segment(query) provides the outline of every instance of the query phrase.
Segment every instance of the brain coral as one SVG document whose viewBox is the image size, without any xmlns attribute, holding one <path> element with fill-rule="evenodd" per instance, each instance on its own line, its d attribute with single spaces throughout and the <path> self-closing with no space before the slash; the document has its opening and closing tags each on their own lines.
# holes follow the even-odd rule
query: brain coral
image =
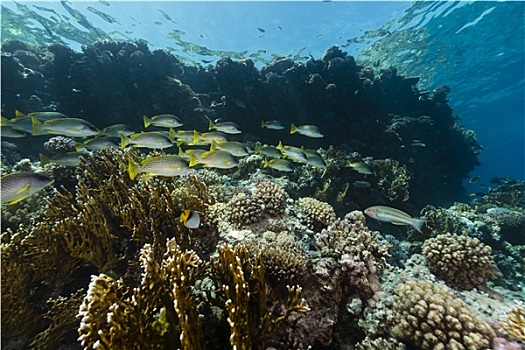
<svg viewBox="0 0 525 350">
<path fill-rule="evenodd" d="M 328 203 L 322 202 L 310 197 L 299 198 L 299 204 L 301 211 L 305 214 L 306 220 L 306 224 L 308 227 L 316 232 L 319 232 L 335 221 L 336 217 L 335 212 L 332 206 Z"/>
<path fill-rule="evenodd" d="M 478 239 L 465 236 L 461 236 L 449 234 L 442 234 L 433 238 L 427 239 L 423 245 L 423 253 L 427 259 L 430 271 L 446 283 L 452 287 L 464 290 L 470 290 L 478 286 L 486 284 L 487 276 L 495 277 L 497 270 L 493 263 L 493 258 L 491 255 L 491 247 L 482 243 Z"/>
<path fill-rule="evenodd" d="M 280 187 L 274 183 L 269 181 L 263 181 L 258 184 L 253 194 L 264 202 L 265 207 L 265 211 L 271 215 L 276 216 L 283 214 L 286 208 L 287 193 Z"/>
<path fill-rule="evenodd" d="M 462 350 L 486 350 L 491 349 L 491 344 L 495 334 L 491 327 L 481 319 L 460 299 L 454 296 L 453 292 L 445 287 L 427 280 L 422 281 L 410 281 L 405 284 L 399 284 L 396 288 L 393 311 L 396 324 L 391 333 L 398 339 L 408 344 L 414 345 L 423 350 L 431 349 L 439 350 L 443 349 Z"/>
</svg>

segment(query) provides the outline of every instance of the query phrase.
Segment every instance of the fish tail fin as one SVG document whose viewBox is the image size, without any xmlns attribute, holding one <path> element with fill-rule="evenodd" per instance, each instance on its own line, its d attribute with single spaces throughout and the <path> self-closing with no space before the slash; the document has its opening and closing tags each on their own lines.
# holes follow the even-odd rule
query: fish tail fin
<svg viewBox="0 0 525 350">
<path fill-rule="evenodd" d="M 50 163 L 50 158 L 41 153 L 39 155 L 40 161 L 40 165 L 43 166 Z"/>
<path fill-rule="evenodd" d="M 267 158 L 264 158 L 264 160 L 263 167 L 265 168 L 269 167 L 269 162 Z"/>
<path fill-rule="evenodd" d="M 423 225 L 429 220 L 423 219 L 416 219 L 414 218 L 411 226 L 420 233 L 422 233 L 422 229 Z"/>
<path fill-rule="evenodd" d="M 135 163 L 131 157 L 131 156 L 128 155 L 127 157 L 128 163 L 128 173 L 131 180 L 134 180 L 137 175 L 139 174 L 140 166 L 139 164 Z"/>
<path fill-rule="evenodd" d="M 26 115 L 20 111 L 19 110 L 15 110 L 15 118 L 19 118 L 26 117 Z"/>
<path fill-rule="evenodd" d="M 121 138 L 120 145 L 120 149 L 124 149 L 129 143 L 129 139 L 122 133 L 120 133 L 120 140 Z"/>
<path fill-rule="evenodd" d="M 276 146 L 276 149 L 281 150 L 283 149 L 283 145 L 281 141 L 280 140 L 278 146 Z"/>
<path fill-rule="evenodd" d="M 257 142 L 255 145 L 254 152 L 255 153 L 257 154 L 260 153 L 260 143 Z"/>
<path fill-rule="evenodd" d="M 10 123 L 11 121 L 5 117 L 4 116 L 0 116 L 0 126 L 6 126 L 10 125 Z"/>
<path fill-rule="evenodd" d="M 195 129 L 193 132 L 193 139 L 191 144 L 194 145 L 198 143 L 200 135 L 199 134 Z"/>
<path fill-rule="evenodd" d="M 212 130 L 215 126 L 215 125 L 212 120 L 209 120 L 209 130 Z"/>
<path fill-rule="evenodd" d="M 151 125 L 153 121 L 145 115 L 144 114 L 143 119 L 144 127 L 146 128 L 150 126 Z"/>
<path fill-rule="evenodd" d="M 292 123 L 291 126 L 290 134 L 293 134 L 297 132 L 298 130 L 296 126 Z"/>
<path fill-rule="evenodd" d="M 178 149 L 178 155 L 179 157 L 183 157 L 185 155 L 181 147 L 179 146 L 181 145 L 177 145 Z"/>
<path fill-rule="evenodd" d="M 78 151 L 79 151 L 85 147 L 85 144 L 80 142 L 75 142 L 75 150 Z"/>
<path fill-rule="evenodd" d="M 40 135 L 39 132 L 41 131 L 42 127 L 42 123 L 39 121 L 38 121 L 36 117 L 32 116 L 31 118 L 32 126 L 32 135 Z"/>
<path fill-rule="evenodd" d="M 171 142 L 173 142 L 173 141 L 176 137 L 176 133 L 174 129 L 175 128 L 170 128 L 169 131 L 168 135 Z"/>
<path fill-rule="evenodd" d="M 192 167 L 198 164 L 198 159 L 193 150 L 189 150 L 188 152 L 190 157 L 189 158 L 189 167 Z"/>
<path fill-rule="evenodd" d="M 266 126 L 266 122 L 265 124 L 264 120 L 261 120 L 261 128 L 265 128 Z"/>
</svg>

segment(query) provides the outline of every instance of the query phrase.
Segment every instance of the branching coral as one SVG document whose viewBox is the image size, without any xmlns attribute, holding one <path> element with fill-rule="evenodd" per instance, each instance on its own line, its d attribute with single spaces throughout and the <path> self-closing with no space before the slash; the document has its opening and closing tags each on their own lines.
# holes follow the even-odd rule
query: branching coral
<svg viewBox="0 0 525 350">
<path fill-rule="evenodd" d="M 80 308 L 79 314 L 82 319 L 79 329 L 79 340 L 85 349 L 94 349 L 100 346 L 107 349 L 150 349 L 163 348 L 170 344 L 177 344 L 176 338 L 181 342 L 177 346 L 190 350 L 204 349 L 204 342 L 196 308 L 191 296 L 191 290 L 198 275 L 201 261 L 194 251 L 182 251 L 173 238 L 167 241 L 165 253 L 161 264 L 155 260 L 155 254 L 150 244 L 146 244 L 141 251 L 142 280 L 140 286 L 132 290 L 126 287 L 122 280 L 116 281 L 106 275 L 93 276 L 88 292 Z"/>
<path fill-rule="evenodd" d="M 292 313 L 304 313 L 309 310 L 301 296 L 301 288 L 297 286 L 288 287 L 288 299 L 283 314 L 277 316 L 268 308 L 265 281 L 265 272 L 264 265 L 260 256 L 251 262 L 248 251 L 244 246 L 231 247 L 226 244 L 218 248 L 219 256 L 213 264 L 213 268 L 222 284 L 222 289 L 225 295 L 225 305 L 228 312 L 228 321 L 231 330 L 230 343 L 234 349 L 263 349 L 265 342 L 272 338 L 288 319 Z"/>
<path fill-rule="evenodd" d="M 2 338 L 2 344 L 7 340 L 22 334 L 32 333 L 39 330 L 34 327 L 42 318 L 31 305 L 35 292 L 33 286 L 35 282 L 31 268 L 25 258 L 19 244 L 20 237 L 14 236 L 8 233 L 2 235 L 1 258 L 1 304 L 2 320 L 1 324 Z"/>
<path fill-rule="evenodd" d="M 316 232 L 320 232 L 321 230 L 334 222 L 336 218 L 335 212 L 332 206 L 327 203 L 319 201 L 313 198 L 308 197 L 304 197 L 299 199 L 298 203 L 301 210 L 305 214 L 306 224 L 308 227 Z"/>
<path fill-rule="evenodd" d="M 491 254 L 492 250 L 490 246 L 484 244 L 477 239 L 466 236 L 461 236 L 449 234 L 443 234 L 426 240 L 423 246 L 423 252 L 428 262 L 430 271 L 451 286 L 462 289 L 467 290 L 486 285 L 488 277 L 497 277 L 497 270 L 493 262 L 493 258 Z"/>
<path fill-rule="evenodd" d="M 261 218 L 264 208 L 262 199 L 254 196 L 243 193 L 239 193 L 230 200 L 227 206 L 227 210 L 226 219 L 236 227 L 243 227 L 257 222 Z"/>
<path fill-rule="evenodd" d="M 59 297 L 47 300 L 50 307 L 44 318 L 48 320 L 50 324 L 47 329 L 37 335 L 33 340 L 30 345 L 31 348 L 39 349 L 46 348 L 50 349 L 59 348 L 60 343 L 68 333 L 74 332 L 78 326 L 77 312 L 85 296 L 84 291 L 80 290 L 67 297 L 59 296 Z"/>
<path fill-rule="evenodd" d="M 502 327 L 506 333 L 521 340 L 521 341 L 525 341 L 525 307 L 523 303 L 519 303 L 516 307 L 511 310 L 508 316 L 502 323 Z"/>
<path fill-rule="evenodd" d="M 279 236 L 284 236 L 288 238 L 270 242 L 262 242 L 256 246 L 249 247 L 251 255 L 260 254 L 266 270 L 267 279 L 277 281 L 277 284 L 289 284 L 302 276 L 307 270 L 309 263 L 308 257 L 306 251 L 289 235 L 285 233 L 280 233 Z"/>
<path fill-rule="evenodd" d="M 397 285 L 394 299 L 394 313 L 396 324 L 391 333 L 398 339 L 418 347 L 424 350 L 431 349 L 486 350 L 491 349 L 492 341 L 495 334 L 490 325 L 481 319 L 460 299 L 454 296 L 453 292 L 447 288 L 433 282 L 427 280 L 418 282 L 412 281 Z"/>
<path fill-rule="evenodd" d="M 257 197 L 263 200 L 264 204 L 264 211 L 272 216 L 276 216 L 284 214 L 286 207 L 286 203 L 288 196 L 284 189 L 283 189 L 274 183 L 269 181 L 264 181 L 257 184 L 254 194 Z"/>
<path fill-rule="evenodd" d="M 409 185 L 410 177 L 406 168 L 397 161 L 392 159 L 385 159 L 383 160 L 375 160 L 371 162 L 371 168 L 373 169 L 374 175 L 378 177 L 377 185 L 379 189 L 383 189 L 385 191 L 384 195 L 391 201 L 398 200 L 405 202 L 409 199 Z"/>
</svg>

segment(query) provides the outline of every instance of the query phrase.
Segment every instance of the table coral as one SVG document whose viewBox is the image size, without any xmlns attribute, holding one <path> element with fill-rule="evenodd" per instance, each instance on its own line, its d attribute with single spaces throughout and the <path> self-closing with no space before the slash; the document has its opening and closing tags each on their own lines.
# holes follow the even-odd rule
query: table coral
<svg viewBox="0 0 525 350">
<path fill-rule="evenodd" d="M 497 276 L 497 270 L 493 262 L 493 258 L 491 254 L 492 250 L 490 246 L 484 244 L 477 239 L 466 236 L 461 236 L 450 234 L 442 234 L 433 238 L 427 239 L 422 248 L 431 272 L 449 285 L 460 289 L 469 290 L 479 286 L 485 286 L 488 278 Z"/>
<path fill-rule="evenodd" d="M 394 312 L 396 323 L 391 333 L 398 339 L 408 344 L 415 345 L 423 350 L 438 349 L 473 350 L 487 350 L 491 349 L 492 340 L 495 334 L 490 325 L 481 319 L 460 299 L 454 296 L 454 292 L 445 287 L 427 280 L 428 281 L 411 281 L 399 284 L 396 288 L 396 293 L 394 297 Z"/>
</svg>

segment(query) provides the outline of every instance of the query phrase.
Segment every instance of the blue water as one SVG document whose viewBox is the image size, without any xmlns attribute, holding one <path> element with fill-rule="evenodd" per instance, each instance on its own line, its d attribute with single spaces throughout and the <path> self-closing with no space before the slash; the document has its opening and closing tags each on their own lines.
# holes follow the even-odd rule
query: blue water
<svg viewBox="0 0 525 350">
<path fill-rule="evenodd" d="M 480 156 L 481 165 L 473 171 L 472 176 L 480 176 L 484 184 L 494 177 L 511 177 L 525 180 L 525 104 L 524 73 L 525 61 L 524 34 L 525 2 L 343 2 L 339 1 L 277 2 L 44 2 L 23 2 L 3 1 L 2 6 L 2 39 L 19 39 L 39 44 L 62 42 L 77 50 L 97 39 L 131 40 L 146 39 L 152 49 L 161 48 L 168 49 L 180 58 L 198 64 L 213 63 L 223 55 L 236 58 L 251 57 L 260 68 L 276 56 L 287 56 L 299 61 L 321 57 L 326 48 L 337 44 L 364 63 L 379 62 L 381 69 L 393 65 L 403 74 L 421 76 L 420 87 L 431 90 L 440 85 L 448 85 L 452 91 L 449 96 L 450 103 L 463 126 L 475 131 L 484 151 Z M 467 185 L 472 192 L 485 190 L 477 183 Z"/>
</svg>

